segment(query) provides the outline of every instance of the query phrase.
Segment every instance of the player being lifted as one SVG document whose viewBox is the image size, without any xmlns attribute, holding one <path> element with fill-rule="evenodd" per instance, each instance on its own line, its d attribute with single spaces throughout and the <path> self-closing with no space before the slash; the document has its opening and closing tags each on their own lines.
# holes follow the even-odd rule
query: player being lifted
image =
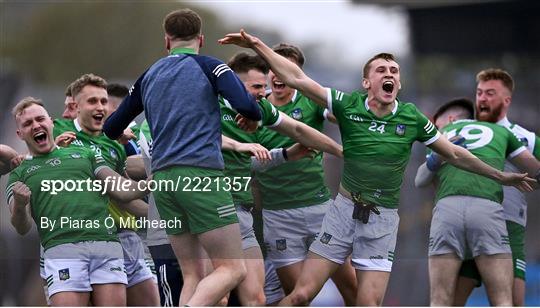
<svg viewBox="0 0 540 308">
<path fill-rule="evenodd" d="M 275 53 L 259 39 L 241 31 L 241 33 L 228 34 L 219 43 L 252 48 L 269 63 L 273 72 L 286 84 L 299 90 L 316 103 L 329 109 L 337 119 L 340 129 L 344 153 L 345 166 L 339 194 L 325 216 L 321 231 L 310 249 L 310 254 L 303 267 L 301 275 L 292 293 L 282 301 L 282 305 L 306 305 L 313 299 L 328 278 L 352 252 L 352 262 L 356 270 L 358 285 L 356 305 L 381 305 L 388 282 L 393 261 L 399 219 L 397 212 L 399 193 L 404 171 L 410 155 L 412 143 L 417 140 L 425 144 L 441 155 L 450 163 L 464 169 L 479 173 L 506 185 L 514 185 L 531 190 L 529 183 L 536 182 L 524 174 L 502 172 L 485 164 L 466 150 L 449 142 L 446 138 L 442 138 L 432 123 L 411 103 L 406 103 L 395 99 L 401 86 L 399 66 L 391 54 L 379 54 L 370 59 L 364 67 L 362 85 L 368 93 L 354 92 L 350 94 L 334 89 L 324 88 L 304 74 L 297 65 Z"/>
<path fill-rule="evenodd" d="M 426 162 L 419 167 L 415 182 L 417 186 L 428 183 L 435 174 L 437 178 L 438 186 L 429 239 L 429 269 L 432 306 L 451 306 L 454 301 L 454 292 L 461 264 L 464 259 L 473 257 L 485 285 L 490 304 L 497 306 L 512 306 L 512 263 L 510 244 L 501 204 L 503 197 L 503 190 L 500 184 L 490 179 L 457 168 L 448 164 L 443 164 L 437 154 L 431 153 Z M 464 147 L 486 163 L 502 171 L 506 158 L 523 170 L 533 175 L 540 170 L 540 164 L 514 135 L 511 131 L 494 123 L 482 122 L 473 120 L 474 110 L 473 103 L 466 99 L 458 99 L 449 102 L 440 107 L 434 116 L 435 125 L 442 130 L 448 139 Z"/>
<path fill-rule="evenodd" d="M 252 120 L 258 121 L 261 117 L 259 108 L 254 100 L 246 91 L 241 82 L 226 64 L 214 58 L 197 55 L 204 40 L 201 30 L 202 19 L 192 10 L 182 9 L 168 14 L 164 19 L 165 41 L 168 56 L 157 61 L 137 80 L 130 93 L 105 123 L 104 132 L 112 139 L 117 139 L 132 120 L 144 110 L 153 139 L 152 170 L 155 180 L 171 180 L 186 179 L 194 183 L 183 182 L 183 187 L 177 191 L 155 191 L 154 195 L 160 216 L 164 220 L 182 219 L 182 227 L 167 230 L 171 244 L 179 261 L 185 283 L 180 296 L 180 305 L 201 306 L 215 304 L 244 279 L 246 270 L 244 265 L 237 217 L 230 193 L 224 189 L 223 166 L 221 147 L 220 121 L 218 95 L 224 96 L 237 111 Z M 213 180 L 207 188 L 212 192 L 192 190 L 195 183 L 206 178 Z M 208 254 L 214 269 L 209 275 L 204 270 L 204 251 Z"/>
<path fill-rule="evenodd" d="M 492 68 L 480 71 L 476 77 L 477 84 L 476 97 L 476 114 L 478 120 L 495 123 L 511 130 L 523 144 L 536 158 L 540 160 L 540 139 L 535 133 L 509 121 L 507 115 L 512 102 L 512 94 L 514 90 L 514 81 L 511 75 L 504 70 Z M 512 187 L 503 187 L 504 197 L 502 204 L 512 252 L 514 280 L 512 293 L 514 306 L 523 306 L 525 299 L 526 264 L 525 259 L 525 230 L 527 219 L 527 202 L 523 193 Z M 461 268 L 456 291 L 454 304 L 458 306 L 464 306 L 468 297 L 471 293 L 475 286 L 479 285 L 480 277 L 473 260 L 466 260 Z M 504 170 L 511 171 L 517 170 L 513 163 L 506 161 Z"/>
<path fill-rule="evenodd" d="M 113 223 L 107 223 L 108 214 L 107 205 L 108 196 L 102 194 L 102 190 L 124 202 L 142 197 L 145 193 L 138 190 L 136 183 L 125 179 L 108 167 L 101 155 L 84 148 L 58 148 L 54 142 L 52 121 L 40 100 L 28 97 L 19 102 L 13 110 L 17 125 L 17 134 L 27 145 L 29 156 L 15 169 L 11 172 L 6 192 L 7 202 L 11 211 L 11 222 L 19 234 L 24 235 L 30 230 L 32 218 L 37 225 L 41 244 L 44 248 L 44 263 L 48 292 L 53 306 L 86 306 L 90 299 L 95 306 L 121 306 L 126 305 L 125 285 L 127 280 L 124 270 L 122 248 L 119 243 Z M 87 189 L 80 191 L 67 188 L 69 183 L 85 182 L 96 179 L 104 181 L 108 178 L 118 180 L 122 186 L 127 181 L 126 191 L 111 190 L 111 185 L 106 186 L 102 181 L 99 190 Z M 51 187 L 58 187 L 51 183 L 61 183 L 65 185 L 66 191 L 52 193 Z"/>
</svg>

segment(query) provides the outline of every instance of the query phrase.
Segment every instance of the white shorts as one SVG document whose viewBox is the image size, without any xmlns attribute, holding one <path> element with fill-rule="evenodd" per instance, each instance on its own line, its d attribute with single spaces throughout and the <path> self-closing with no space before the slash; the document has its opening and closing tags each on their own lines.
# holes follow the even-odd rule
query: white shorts
<svg viewBox="0 0 540 308">
<path fill-rule="evenodd" d="M 116 283 L 127 284 L 127 278 L 125 272 L 121 246 L 118 242 L 96 241 L 84 241 L 84 242 L 61 244 L 47 249 L 44 253 L 44 264 L 46 285 L 49 297 L 60 292 L 89 292 L 93 290 L 91 285 L 98 284 L 109 284 Z"/>
<path fill-rule="evenodd" d="M 264 262 L 265 268 L 265 278 L 264 291 L 266 299 L 266 304 L 269 305 L 281 301 L 285 296 L 285 294 L 278 276 L 274 266 L 271 260 L 265 258 Z"/>
<path fill-rule="evenodd" d="M 140 238 L 135 231 L 129 230 L 122 230 L 117 233 L 123 250 L 124 258 L 124 264 L 126 271 L 128 284 L 127 285 L 128 288 L 133 286 L 148 279 L 152 279 L 157 280 L 148 265 L 145 259 L 144 247 Z"/>
<path fill-rule="evenodd" d="M 332 199 L 317 205 L 298 208 L 279 210 L 263 210 L 264 231 L 263 229 L 264 239 L 267 244 L 268 257 L 277 269 L 286 266 L 302 261 L 306 258 L 310 246 L 313 241 L 321 229 L 322 222 L 328 207 L 332 203 Z"/>
<path fill-rule="evenodd" d="M 254 247 L 259 247 L 255 234 L 253 227 L 253 217 L 250 210 L 244 206 L 240 205 L 236 205 L 237 214 L 239 222 L 240 229 L 242 241 L 242 249 L 245 250 Z"/>
<path fill-rule="evenodd" d="M 321 230 L 315 241 L 310 247 L 310 251 L 336 263 L 343 264 L 348 255 L 352 255 L 351 261 L 353 266 L 359 270 L 390 272 L 394 258 L 399 220 L 397 209 L 378 207 L 380 215 L 372 213 L 367 224 L 352 218 L 354 207 L 353 202 L 340 194 L 338 194 L 333 204 L 325 215 Z"/>
<path fill-rule="evenodd" d="M 430 229 L 429 248 L 429 255 L 432 256 L 453 253 L 457 254 L 461 259 L 466 259 L 471 256 L 476 257 L 480 255 L 511 254 L 510 242 L 505 220 L 503 207 L 498 203 L 487 199 L 469 196 L 462 196 L 454 195 L 440 199 L 433 210 L 433 215 Z"/>
</svg>

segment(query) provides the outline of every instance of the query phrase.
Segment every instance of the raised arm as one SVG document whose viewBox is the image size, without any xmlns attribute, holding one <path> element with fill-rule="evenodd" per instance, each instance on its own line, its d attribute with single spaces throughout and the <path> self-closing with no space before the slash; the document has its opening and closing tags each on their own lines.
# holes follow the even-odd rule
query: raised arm
<svg viewBox="0 0 540 308">
<path fill-rule="evenodd" d="M 505 172 L 496 169 L 483 162 L 478 158 L 463 147 L 452 144 L 447 138 L 443 136 L 428 146 L 439 154 L 449 163 L 457 167 L 492 179 L 504 185 L 510 186 L 514 186 L 522 191 L 532 191 L 531 185 L 537 182 L 525 174 L 521 174 Z"/>
<path fill-rule="evenodd" d="M 300 91 L 306 96 L 318 104 L 326 108 L 327 106 L 327 90 L 319 84 L 310 78 L 295 64 L 275 52 L 258 38 L 247 33 L 242 29 L 240 33 L 234 33 L 228 34 L 223 38 L 217 41 L 221 44 L 234 44 L 243 47 L 252 49 L 258 54 L 270 65 L 273 72 L 287 85 Z"/>
<path fill-rule="evenodd" d="M 133 120 L 138 115 L 144 110 L 141 93 L 141 84 L 144 74 L 143 74 L 130 89 L 129 94 L 122 102 L 116 111 L 111 114 L 107 119 L 103 127 L 103 131 L 108 138 L 116 140 L 122 136 L 125 130 Z"/>
<path fill-rule="evenodd" d="M 32 223 L 32 219 L 30 213 L 30 201 L 31 191 L 24 183 L 20 182 L 14 182 L 11 190 L 13 198 L 9 198 L 9 206 L 11 213 L 11 223 L 20 235 L 25 235 L 31 229 Z"/>
</svg>

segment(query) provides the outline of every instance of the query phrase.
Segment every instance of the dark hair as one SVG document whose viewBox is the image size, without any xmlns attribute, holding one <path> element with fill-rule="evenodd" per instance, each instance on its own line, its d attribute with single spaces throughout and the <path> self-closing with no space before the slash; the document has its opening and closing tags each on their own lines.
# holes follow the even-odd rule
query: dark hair
<svg viewBox="0 0 540 308">
<path fill-rule="evenodd" d="M 363 77 L 366 78 L 368 77 L 371 63 L 376 60 L 379 59 L 383 59 L 387 61 L 396 61 L 396 59 L 394 55 L 389 53 L 379 53 L 368 60 L 364 66 L 363 71 Z"/>
<path fill-rule="evenodd" d="M 84 74 L 76 80 L 71 84 L 71 94 L 74 99 L 76 95 L 80 93 L 85 86 L 90 85 L 98 87 L 105 89 L 107 89 L 107 85 L 106 80 L 102 78 L 93 74 Z"/>
<path fill-rule="evenodd" d="M 202 21 L 199 15 L 195 12 L 190 9 L 185 8 L 171 12 L 164 18 L 163 26 L 165 33 L 173 39 L 177 39 L 185 41 L 191 40 L 195 38 L 201 34 Z"/>
<path fill-rule="evenodd" d="M 514 89 L 514 83 L 513 79 L 509 73 L 501 69 L 491 68 L 480 71 L 477 75 L 476 78 L 477 83 L 478 82 L 482 81 L 484 82 L 492 80 L 500 80 L 505 87 L 512 93 Z"/>
<path fill-rule="evenodd" d="M 297 47 L 296 46 L 284 43 L 280 43 L 272 47 L 273 51 L 282 56 L 288 59 L 293 60 L 299 67 L 303 66 L 305 62 L 305 58 L 302 51 Z"/>
<path fill-rule="evenodd" d="M 269 70 L 268 64 L 261 57 L 257 55 L 252 55 L 245 52 L 239 52 L 232 57 L 228 62 L 228 66 L 237 74 L 242 73 L 246 73 L 252 70 L 256 70 L 264 74 L 267 74 Z"/>
<path fill-rule="evenodd" d="M 129 92 L 129 90 L 125 85 L 116 83 L 112 83 L 107 85 L 107 90 L 108 96 L 112 96 L 116 97 L 123 98 L 127 96 Z"/>
<path fill-rule="evenodd" d="M 447 111 L 451 109 L 456 109 L 458 108 L 466 112 L 463 118 L 470 119 L 474 119 L 474 103 L 470 99 L 464 98 L 458 98 L 449 101 L 438 108 L 433 117 L 434 122 L 443 114 Z"/>
<path fill-rule="evenodd" d="M 72 88 L 73 83 L 72 83 L 68 85 L 65 91 L 65 96 L 67 96 L 72 97 L 71 86 Z"/>
</svg>

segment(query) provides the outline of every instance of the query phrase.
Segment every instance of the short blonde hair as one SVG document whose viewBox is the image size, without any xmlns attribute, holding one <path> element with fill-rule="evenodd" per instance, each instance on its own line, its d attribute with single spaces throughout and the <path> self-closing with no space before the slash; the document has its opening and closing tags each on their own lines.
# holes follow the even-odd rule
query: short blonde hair
<svg viewBox="0 0 540 308">
<path fill-rule="evenodd" d="M 89 85 L 105 89 L 106 91 L 107 87 L 107 82 L 102 77 L 92 74 L 84 74 L 76 80 L 70 85 L 71 95 L 74 98 L 80 93 L 85 86 Z"/>
<path fill-rule="evenodd" d="M 43 107 L 44 107 L 42 100 L 29 96 L 28 96 L 19 101 L 13 108 L 12 111 L 12 115 L 16 118 L 21 115 L 24 111 L 24 110 L 33 105 L 37 105 Z"/>
<path fill-rule="evenodd" d="M 512 76 L 508 72 L 501 69 L 495 68 L 491 68 L 480 71 L 476 77 L 477 82 L 486 82 L 492 80 L 498 80 L 512 93 L 514 90 L 514 82 Z"/>
</svg>

